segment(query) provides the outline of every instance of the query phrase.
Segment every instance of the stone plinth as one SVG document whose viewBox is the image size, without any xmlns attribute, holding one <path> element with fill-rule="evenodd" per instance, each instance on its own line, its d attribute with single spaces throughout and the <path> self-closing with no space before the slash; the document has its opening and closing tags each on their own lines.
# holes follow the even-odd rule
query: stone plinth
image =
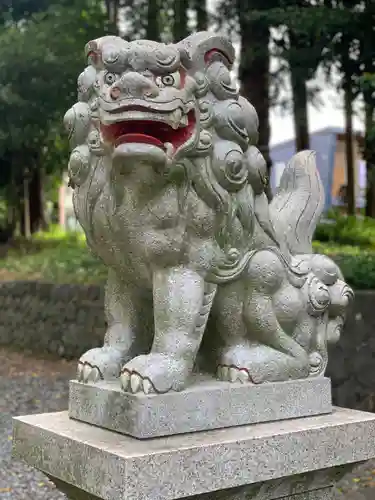
<svg viewBox="0 0 375 500">
<path fill-rule="evenodd" d="M 14 419 L 14 455 L 47 474 L 73 500 L 172 500 L 196 495 L 203 499 L 262 500 L 326 500 L 330 499 L 332 484 L 352 465 L 373 458 L 375 454 L 375 415 L 343 409 L 334 409 L 331 414 L 160 438 L 140 440 L 69 419 L 67 412 L 19 417 Z"/>
<path fill-rule="evenodd" d="M 118 381 L 87 384 L 71 381 L 70 390 L 69 417 L 124 434 L 140 438 L 147 438 L 230 427 L 330 413 L 332 409 L 331 398 L 331 388 L 329 379 L 321 377 L 309 379 L 257 385 L 223 382 L 202 376 L 196 375 L 192 384 L 184 392 L 174 392 L 163 395 L 130 394 L 122 391 Z"/>
</svg>

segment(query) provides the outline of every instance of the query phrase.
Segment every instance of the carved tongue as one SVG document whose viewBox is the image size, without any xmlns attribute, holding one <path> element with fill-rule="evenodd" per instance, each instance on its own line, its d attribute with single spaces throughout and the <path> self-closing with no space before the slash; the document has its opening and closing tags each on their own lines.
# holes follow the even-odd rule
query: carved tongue
<svg viewBox="0 0 375 500">
<path fill-rule="evenodd" d="M 154 137 L 144 134 L 132 133 L 122 135 L 116 139 L 115 144 L 115 148 L 121 144 L 128 143 L 144 143 L 153 145 L 164 149 L 164 145 L 161 141 Z"/>
</svg>

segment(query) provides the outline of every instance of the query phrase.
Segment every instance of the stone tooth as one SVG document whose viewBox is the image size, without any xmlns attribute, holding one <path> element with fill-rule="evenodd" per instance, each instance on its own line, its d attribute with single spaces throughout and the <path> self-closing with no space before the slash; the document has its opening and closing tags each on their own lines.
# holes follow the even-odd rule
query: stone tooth
<svg viewBox="0 0 375 500">
<path fill-rule="evenodd" d="M 163 144 L 166 151 L 166 153 L 168 157 L 171 157 L 174 151 L 174 147 L 173 147 L 172 143 L 167 142 Z"/>
<path fill-rule="evenodd" d="M 179 126 L 182 127 L 184 127 L 188 125 L 188 116 L 186 115 L 182 115 Z"/>
<path fill-rule="evenodd" d="M 182 112 L 179 108 L 177 109 L 171 113 L 171 118 L 172 122 L 171 126 L 175 129 L 179 128 L 180 123 L 182 116 Z"/>
</svg>

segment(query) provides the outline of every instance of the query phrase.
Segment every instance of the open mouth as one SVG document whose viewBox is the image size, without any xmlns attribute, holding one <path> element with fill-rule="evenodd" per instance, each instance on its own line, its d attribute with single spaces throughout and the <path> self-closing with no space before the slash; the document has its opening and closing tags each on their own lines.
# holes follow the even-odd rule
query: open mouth
<svg viewBox="0 0 375 500">
<path fill-rule="evenodd" d="M 189 139 L 193 133 L 195 122 L 195 116 L 193 111 L 188 113 L 187 120 L 179 126 L 174 124 L 165 122 L 160 119 L 160 115 L 154 121 L 149 115 L 151 114 L 147 112 L 147 119 L 141 117 L 137 118 L 133 117 L 107 125 L 101 123 L 101 130 L 104 139 L 117 147 L 122 144 L 129 143 L 140 143 L 153 145 L 165 150 L 167 149 L 167 144 L 172 144 L 175 151 Z"/>
</svg>

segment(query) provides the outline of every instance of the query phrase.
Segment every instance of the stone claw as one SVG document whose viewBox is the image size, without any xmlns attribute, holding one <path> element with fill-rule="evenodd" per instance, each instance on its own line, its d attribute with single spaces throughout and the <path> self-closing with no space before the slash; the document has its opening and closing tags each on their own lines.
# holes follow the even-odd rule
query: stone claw
<svg viewBox="0 0 375 500">
<path fill-rule="evenodd" d="M 78 363 L 77 376 L 78 381 L 86 383 L 89 382 L 94 383 L 100 380 L 108 380 L 116 378 L 120 375 L 120 369 L 124 358 L 122 352 L 109 346 L 107 346 L 100 348 L 95 348 L 88 351 L 81 357 Z"/>
<path fill-rule="evenodd" d="M 103 379 L 100 370 L 97 366 L 92 366 L 88 363 L 79 361 L 78 363 L 77 374 L 77 381 L 85 383 L 92 382 L 94 383 L 102 379 Z"/>
<path fill-rule="evenodd" d="M 245 368 L 241 368 L 234 366 L 222 365 L 218 365 L 217 370 L 217 377 L 219 380 L 232 382 L 251 383 L 253 382 L 249 373 Z"/>
<path fill-rule="evenodd" d="M 130 371 L 126 369 L 122 371 L 120 378 L 121 384 L 124 391 L 130 392 L 134 394 L 141 392 L 147 394 L 155 392 L 154 388 L 150 380 L 146 378 L 144 378 L 139 374 L 134 372 L 130 372 Z"/>
<path fill-rule="evenodd" d="M 166 393 L 172 391 L 179 391 L 184 389 L 186 385 L 190 367 L 184 359 L 175 358 L 161 353 L 149 353 L 151 354 L 137 356 L 123 366 L 120 377 L 123 390 L 134 394 L 141 392 L 148 394 L 152 392 L 159 393 Z"/>
<path fill-rule="evenodd" d="M 83 362 L 82 364 L 79 360 L 77 368 L 77 379 L 80 383 L 83 379 Z"/>
</svg>

